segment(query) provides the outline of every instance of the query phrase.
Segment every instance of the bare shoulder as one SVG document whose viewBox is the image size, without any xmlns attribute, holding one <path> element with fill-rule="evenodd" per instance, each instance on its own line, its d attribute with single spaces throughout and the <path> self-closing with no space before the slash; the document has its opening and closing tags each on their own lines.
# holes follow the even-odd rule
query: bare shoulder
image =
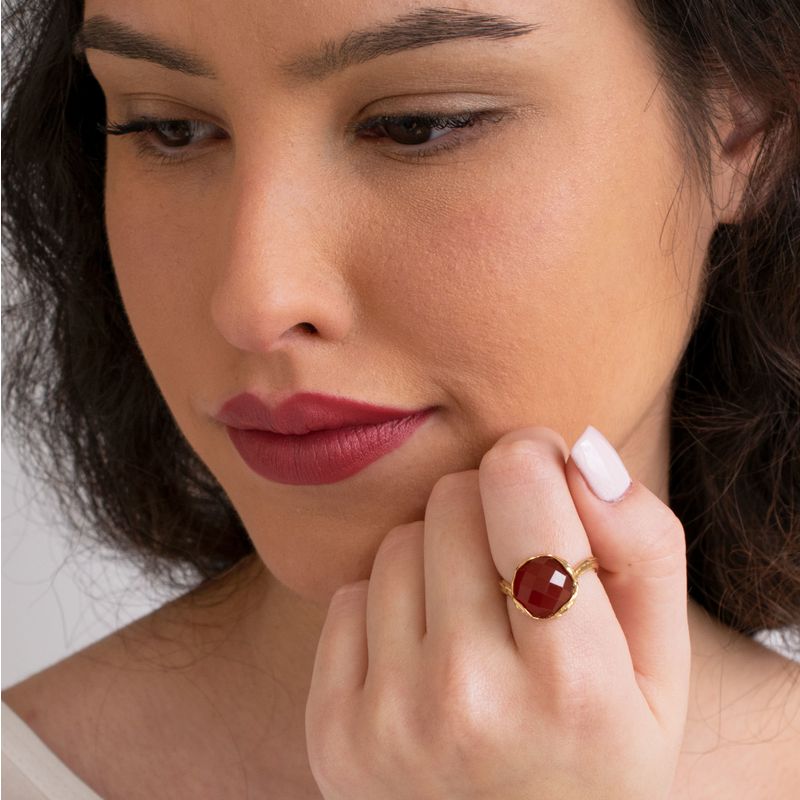
<svg viewBox="0 0 800 800">
<path fill-rule="evenodd" d="M 167 607 L 163 606 L 54 664 L 7 688 L 2 693 L 2 699 L 26 720 L 44 728 L 50 725 L 58 718 L 73 724 L 97 711 L 108 699 L 114 685 L 138 672 L 156 667 L 159 639 L 167 645 L 166 637 L 159 635 L 155 623 L 164 616 Z M 83 711 L 79 714 L 69 713 L 79 708 Z"/>
<path fill-rule="evenodd" d="M 118 640 L 115 635 L 111 635 L 3 690 L 2 699 L 12 708 L 36 731 L 49 732 L 57 723 L 73 729 L 89 717 L 113 680 L 115 670 L 119 668 Z M 78 707 L 83 713 L 72 714 Z"/>
<path fill-rule="evenodd" d="M 112 691 L 120 666 L 119 641 L 112 635 L 42 670 L 2 691 L 2 700 L 16 712 L 58 758 L 101 796 L 108 785 L 101 766 L 107 762 L 105 749 L 109 743 L 106 729 L 108 720 L 114 718 L 114 713 L 107 714 L 104 707 L 109 697 L 113 701 Z"/>
<path fill-rule="evenodd" d="M 62 723 L 72 727 L 122 699 L 121 694 L 143 680 L 152 686 L 152 675 L 189 663 L 185 617 L 181 616 L 181 598 L 160 607 L 60 661 L 5 689 L 1 698 L 35 729 L 46 730 Z"/>
<path fill-rule="evenodd" d="M 219 621 L 228 619 L 225 605 L 214 603 L 213 587 L 201 587 L 172 600 L 77 652 L 4 690 L 1 698 L 35 730 L 49 735 L 63 729 L 79 733 L 98 724 L 99 715 L 109 712 L 124 712 L 126 720 L 135 719 L 138 711 L 146 712 L 149 706 L 163 712 L 159 693 L 174 696 L 174 684 L 184 682 L 194 663 L 224 644 L 226 626 Z M 203 632 L 202 643 L 197 634 L 199 629 Z M 195 606 L 197 599 L 205 601 Z"/>
<path fill-rule="evenodd" d="M 236 796 L 241 793 L 241 776 L 234 770 L 222 769 L 222 763 L 235 763 L 231 744 L 223 740 L 219 723 L 193 668 L 199 656 L 191 646 L 193 633 L 168 604 L 3 691 L 2 698 L 75 774 L 102 796 L 141 800 L 180 795 L 198 798 Z M 231 793 L 231 781 L 239 781 Z"/>
<path fill-rule="evenodd" d="M 102 796 L 115 795 L 132 780 L 137 782 L 137 790 L 125 797 L 139 797 L 143 784 L 141 770 L 145 765 L 136 762 L 136 754 L 157 753 L 164 744 L 160 739 L 160 732 L 165 730 L 164 720 L 182 678 L 181 660 L 187 660 L 180 646 L 180 637 L 170 638 L 164 627 L 163 607 L 4 690 L 1 697 L 70 769 Z M 146 774 L 155 776 L 158 759 L 154 757 Z M 169 673 L 170 660 L 175 669 Z"/>
</svg>

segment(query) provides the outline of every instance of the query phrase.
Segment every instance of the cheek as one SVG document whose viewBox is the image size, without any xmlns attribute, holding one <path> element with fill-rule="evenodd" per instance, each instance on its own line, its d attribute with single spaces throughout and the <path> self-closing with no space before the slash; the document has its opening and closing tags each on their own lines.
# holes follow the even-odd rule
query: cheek
<svg viewBox="0 0 800 800">
<path fill-rule="evenodd" d="M 415 312 L 406 341 L 427 352 L 439 379 L 470 405 L 470 416 L 499 434 L 516 424 L 548 424 L 576 437 L 589 420 L 635 421 L 663 391 L 675 369 L 690 322 L 705 241 L 696 235 L 699 218 L 689 202 L 672 205 L 682 168 L 666 159 L 662 137 L 649 148 L 614 145 L 617 152 L 628 152 L 627 158 L 609 159 L 611 144 L 548 134 L 541 141 L 553 143 L 549 152 L 509 153 L 508 166 L 488 172 L 480 188 L 450 196 L 449 202 L 429 203 L 407 224 L 413 231 L 415 274 L 407 276 Z M 398 253 L 409 249 L 396 241 Z"/>
<path fill-rule="evenodd" d="M 190 363 L 186 356 L 199 334 L 207 340 L 208 330 L 201 334 L 202 320 L 196 294 L 198 282 L 192 266 L 199 268 L 192 243 L 197 241 L 199 230 L 196 203 L 178 203 L 182 193 L 174 188 L 158 188 L 164 181 L 139 176 L 141 171 L 110 160 L 106 178 L 105 219 L 112 262 L 124 307 L 139 346 L 160 388 L 173 408 L 178 390 L 173 384 Z"/>
</svg>

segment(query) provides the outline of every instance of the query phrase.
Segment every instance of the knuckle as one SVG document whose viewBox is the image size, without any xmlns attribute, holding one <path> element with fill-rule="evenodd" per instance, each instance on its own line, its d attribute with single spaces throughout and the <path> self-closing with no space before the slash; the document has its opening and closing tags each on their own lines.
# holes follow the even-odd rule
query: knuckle
<svg viewBox="0 0 800 800">
<path fill-rule="evenodd" d="M 306 736 L 309 761 L 313 768 L 315 777 L 319 783 L 332 788 L 344 780 L 344 776 L 339 775 L 339 765 L 351 762 L 346 750 L 347 744 L 351 737 L 343 735 L 336 724 L 336 720 L 340 717 L 340 713 L 330 713 L 324 708 L 320 708 L 313 713 L 307 711 L 306 720 Z"/>
<path fill-rule="evenodd" d="M 443 718 L 441 729 L 439 737 L 441 742 L 440 749 L 448 754 L 448 761 L 453 761 L 459 765 L 462 772 L 468 772 L 476 767 L 476 760 L 497 751 L 497 747 L 487 725 L 481 725 L 476 718 L 463 713 L 451 713 Z"/>
<path fill-rule="evenodd" d="M 631 554 L 630 560 L 640 574 L 644 573 L 648 577 L 657 577 L 673 575 L 676 571 L 685 569 L 686 549 L 685 533 L 682 523 L 670 508 L 662 504 L 644 526 L 645 530 L 639 540 L 637 551 Z"/>
<path fill-rule="evenodd" d="M 494 746 L 495 730 L 498 724 L 498 709 L 496 704 L 486 703 L 485 688 L 496 680 L 465 647 L 453 646 L 440 655 L 439 667 L 436 679 L 437 717 L 437 736 L 441 738 L 443 745 L 453 748 L 459 756 L 475 755 Z"/>
<path fill-rule="evenodd" d="M 560 452 L 563 461 L 566 461 L 569 451 L 565 441 L 561 435 L 553 429 L 545 426 L 531 426 L 511 431 L 499 438 L 495 445 L 495 449 L 519 441 L 531 442 L 555 452 Z"/>
<path fill-rule="evenodd" d="M 447 712 L 441 715 L 437 732 L 438 750 L 447 755 L 447 761 L 454 761 L 464 769 L 466 764 L 475 767 L 475 759 L 484 754 L 496 752 L 498 746 L 493 735 L 493 725 L 498 725 L 498 719 L 494 716 L 494 722 L 485 720 L 486 715 L 471 712 L 471 707 L 450 706 Z"/>
<path fill-rule="evenodd" d="M 424 521 L 413 521 L 415 522 L 404 523 L 393 527 L 386 535 L 382 543 L 388 546 L 392 546 L 396 544 L 402 546 L 414 541 L 418 537 L 424 534 Z"/>
<path fill-rule="evenodd" d="M 547 719 L 563 721 L 567 725 L 583 726 L 602 722 L 610 706 L 613 717 L 616 700 L 614 696 L 616 683 L 608 681 L 608 660 L 604 649 L 586 644 L 585 637 L 566 637 L 568 638 L 553 642 L 542 661 L 536 685 L 531 687 L 532 694 L 527 702 L 539 705 Z"/>
<path fill-rule="evenodd" d="M 551 482 L 561 474 L 563 480 L 563 462 L 560 471 L 556 451 L 545 442 L 526 439 L 521 439 L 496 446 L 483 457 L 479 468 L 481 479 L 489 485 L 516 486 Z"/>
<path fill-rule="evenodd" d="M 331 598 L 331 603 L 335 602 L 344 605 L 360 600 L 360 594 L 367 591 L 369 583 L 368 579 L 364 579 L 356 582 L 346 583 L 339 586 L 334 592 Z"/>
<path fill-rule="evenodd" d="M 373 570 L 376 563 L 381 562 L 386 558 L 392 560 L 396 559 L 397 555 L 407 552 L 414 554 L 424 536 L 424 522 L 420 521 L 410 522 L 393 527 L 384 537 L 373 560 Z"/>
<path fill-rule="evenodd" d="M 538 455 L 549 463 L 564 464 L 569 454 L 569 450 L 563 437 L 553 429 L 541 426 L 518 429 L 500 437 L 492 448 L 485 453 L 481 463 L 494 461 L 495 456 L 506 457 L 512 457 L 516 454 L 528 454 L 528 458 L 534 458 Z"/>
<path fill-rule="evenodd" d="M 393 753 L 399 757 L 403 743 L 419 740 L 419 725 L 410 698 L 412 697 L 407 687 L 398 681 L 384 680 L 379 687 L 375 688 L 369 693 L 366 726 L 372 733 L 370 739 L 376 753 Z"/>
<path fill-rule="evenodd" d="M 597 672 L 579 668 L 576 664 L 576 669 L 567 674 L 561 674 L 558 680 L 553 682 L 546 694 L 550 714 L 559 720 L 565 731 L 573 733 L 582 730 L 598 730 L 603 728 L 608 713 L 606 696 L 608 689 L 607 675 L 601 678 Z"/>
<path fill-rule="evenodd" d="M 447 502 L 450 497 L 462 498 L 464 495 L 478 490 L 477 470 L 467 470 L 444 475 L 437 480 L 430 494 L 428 504 Z"/>
<path fill-rule="evenodd" d="M 662 503 L 659 507 L 656 519 L 656 527 L 662 535 L 662 538 L 674 545 L 683 544 L 685 536 L 683 525 L 681 521 L 670 507 Z"/>
</svg>

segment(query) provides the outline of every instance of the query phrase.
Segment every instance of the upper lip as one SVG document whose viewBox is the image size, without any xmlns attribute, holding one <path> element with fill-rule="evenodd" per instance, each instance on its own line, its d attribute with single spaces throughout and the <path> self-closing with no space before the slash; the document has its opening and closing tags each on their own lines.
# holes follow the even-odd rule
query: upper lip
<svg viewBox="0 0 800 800">
<path fill-rule="evenodd" d="M 214 418 L 231 427 L 241 429 L 256 429 L 290 435 L 304 434 L 313 431 L 367 424 L 375 424 L 406 418 L 420 413 L 426 409 L 403 409 L 378 406 L 363 402 L 319 393 L 306 392 L 296 393 L 276 404 L 261 399 L 252 392 L 244 392 L 231 398 L 223 404 Z"/>
</svg>

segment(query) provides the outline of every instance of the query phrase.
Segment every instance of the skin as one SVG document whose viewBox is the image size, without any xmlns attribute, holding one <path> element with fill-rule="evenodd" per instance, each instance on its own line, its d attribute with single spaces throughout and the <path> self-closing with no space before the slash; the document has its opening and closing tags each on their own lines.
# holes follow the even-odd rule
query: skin
<svg viewBox="0 0 800 800">
<path fill-rule="evenodd" d="M 687 172 L 653 53 L 628 3 L 618 0 L 523 4 L 494 0 L 464 6 L 541 24 L 541 30 L 512 39 L 455 41 L 378 58 L 298 91 L 282 86 L 275 66 L 312 45 L 413 9 L 409 1 L 306 3 L 88 0 L 84 18 L 102 13 L 201 54 L 221 75 L 215 82 L 89 48 L 88 63 L 105 92 L 109 120 L 119 122 L 137 114 L 206 120 L 231 138 L 202 141 L 187 162 L 166 166 L 142 159 L 130 137 L 108 137 L 106 222 L 116 277 L 138 343 L 181 431 L 227 492 L 255 544 L 257 555 L 211 586 L 183 597 L 5 694 L 39 726 L 47 742 L 101 792 L 140 791 L 142 798 L 192 779 L 194 797 L 292 792 L 292 797 L 319 797 L 306 754 L 305 711 L 320 634 L 335 589 L 367 578 L 387 530 L 424 518 L 432 488 L 443 475 L 474 469 L 502 435 L 533 425 L 547 427 L 570 446 L 589 423 L 613 442 L 632 476 L 667 504 L 669 387 L 692 326 L 705 250 L 717 222 L 733 220 L 750 148 L 715 153 L 713 198 Z M 344 482 L 306 487 L 269 482 L 250 472 L 212 415 L 229 396 L 245 389 L 322 391 L 405 408 L 440 406 L 434 418 L 405 445 Z M 765 781 L 797 780 L 775 770 L 798 740 L 795 730 L 777 720 L 767 749 L 754 743 L 774 715 L 763 711 L 790 669 L 786 660 L 714 622 L 689 599 L 687 620 L 692 645 L 688 719 L 672 797 L 731 788 L 758 763 Z M 343 124 L 379 113 L 460 112 L 475 107 L 508 111 L 503 121 L 444 133 L 463 144 L 416 163 L 389 139 L 349 141 Z M 46 698 L 70 698 L 79 685 L 86 733 L 66 737 L 68 714 L 45 717 Z M 720 109 L 722 140 L 736 130 L 738 101 Z M 794 690 L 781 704 L 788 717 L 799 705 Z"/>
</svg>

